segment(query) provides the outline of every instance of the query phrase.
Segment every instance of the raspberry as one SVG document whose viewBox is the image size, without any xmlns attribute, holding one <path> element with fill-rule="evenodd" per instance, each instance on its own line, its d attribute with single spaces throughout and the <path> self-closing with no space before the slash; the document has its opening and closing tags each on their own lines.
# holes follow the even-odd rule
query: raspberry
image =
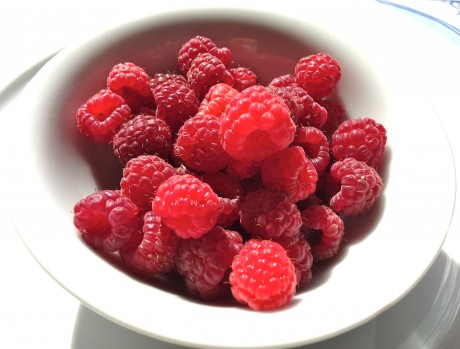
<svg viewBox="0 0 460 349">
<path fill-rule="evenodd" d="M 294 202 L 305 199 L 316 190 L 316 185 L 318 178 L 317 172 L 312 162 L 306 156 L 302 147 L 292 146 L 281 151 L 275 154 L 263 161 L 261 169 L 261 177 L 265 186 L 269 188 L 285 192 L 290 200 Z"/>
<path fill-rule="evenodd" d="M 310 243 L 314 260 L 318 261 L 328 259 L 336 255 L 339 250 L 344 233 L 344 224 L 341 218 L 330 208 L 324 205 L 311 205 L 301 212 L 304 222 L 301 230 L 304 235 L 306 240 Z"/>
<path fill-rule="evenodd" d="M 167 81 L 154 88 L 153 93 L 157 107 L 156 112 L 156 116 L 166 122 L 170 129 L 172 134 L 176 133 L 186 120 L 193 116 L 197 113 L 200 102 L 196 93 L 186 85 L 180 82 L 171 81 Z"/>
<path fill-rule="evenodd" d="M 237 67 L 235 68 L 230 68 L 229 71 L 233 77 L 234 81 L 233 87 L 238 91 L 241 91 L 249 87 L 257 84 L 257 76 L 251 69 L 244 67 Z"/>
<path fill-rule="evenodd" d="M 296 84 L 304 89 L 310 96 L 316 100 L 326 97 L 332 93 L 341 77 L 341 68 L 339 62 L 328 54 L 322 53 L 317 53 L 301 58 L 295 66 L 295 72 Z"/>
<path fill-rule="evenodd" d="M 256 85 L 246 89 L 230 100 L 222 117 L 221 136 L 221 140 L 224 150 L 233 158 L 239 160 L 253 160 L 260 161 L 285 148 L 293 141 L 296 127 L 294 123 L 291 119 L 289 110 L 282 100 L 267 89 L 260 85 Z"/>
<path fill-rule="evenodd" d="M 139 244 L 134 246 L 128 245 L 120 249 L 120 255 L 123 263 L 143 276 L 152 276 L 169 272 L 175 267 L 175 259 L 177 247 L 179 243 L 179 239 L 173 231 L 163 225 L 160 218 L 154 215 L 152 211 L 147 211 L 144 216 L 142 229 L 143 237 Z"/>
<path fill-rule="evenodd" d="M 112 140 L 114 135 L 125 121 L 128 120 L 131 114 L 131 110 L 122 97 L 115 94 L 109 90 L 103 89 L 94 95 L 77 110 L 76 117 L 77 126 L 80 132 L 86 137 L 99 144 L 109 144 Z"/>
<path fill-rule="evenodd" d="M 292 299 L 295 293 L 296 285 L 296 281 L 295 268 L 284 248 L 278 243 L 268 240 L 250 240 L 243 247 L 233 261 L 229 278 L 232 293 L 235 299 L 241 303 L 246 304 L 253 310 L 274 310 L 279 309 L 288 304 Z"/>
<path fill-rule="evenodd" d="M 213 115 L 217 117 L 221 117 L 230 99 L 239 93 L 235 88 L 223 83 L 219 83 L 211 87 L 199 106 L 198 113 L 201 113 Z"/>
<path fill-rule="evenodd" d="M 122 194 L 128 197 L 137 205 L 140 210 L 145 211 L 151 210 L 151 202 L 156 195 L 157 187 L 168 178 L 175 174 L 175 170 L 169 163 L 155 155 L 141 155 L 139 156 L 128 161 L 128 162 L 123 170 L 123 175 L 120 184 Z"/>
<path fill-rule="evenodd" d="M 364 162 L 372 166 L 376 165 L 381 159 L 384 153 L 387 138 L 384 126 L 369 118 L 353 119 L 344 121 L 333 134 L 331 142 L 331 147 L 332 153 L 335 159 L 340 160 L 351 157 Z"/>
<path fill-rule="evenodd" d="M 288 237 L 297 234 L 302 224 L 300 213 L 296 205 L 291 202 L 285 193 L 262 187 L 254 191 L 248 193 L 244 198 L 241 205 L 240 214 L 240 222 L 245 231 L 251 235 L 267 239 L 284 236 Z"/>
<path fill-rule="evenodd" d="M 317 172 L 320 173 L 324 172 L 329 164 L 330 160 L 330 154 L 329 143 L 325 135 L 318 129 L 314 127 L 298 127 L 296 133 L 295 138 L 292 145 L 299 146 L 303 148 L 307 156 L 313 164 Z"/>
<path fill-rule="evenodd" d="M 184 239 L 193 238 L 199 238 L 215 226 L 219 213 L 219 199 L 208 184 L 204 183 L 194 176 L 186 174 L 184 175 L 173 175 L 161 184 L 157 190 L 157 195 L 152 204 L 152 211 L 157 215 L 162 217 L 162 222 L 168 227 L 174 230 L 178 236 Z"/>
<path fill-rule="evenodd" d="M 325 123 L 321 129 L 328 139 L 329 140 L 331 139 L 333 134 L 343 121 L 344 122 L 347 118 L 346 112 L 343 105 L 339 103 L 325 99 L 320 101 L 321 106 L 326 109 L 327 113 L 327 119 Z"/>
<path fill-rule="evenodd" d="M 179 273 L 184 276 L 187 288 L 193 294 L 198 296 L 203 299 L 215 299 L 223 293 L 224 283 L 227 281 L 228 271 L 232 263 L 234 256 L 238 254 L 244 244 L 241 235 L 234 231 L 226 230 L 220 227 L 215 227 L 198 239 L 194 239 L 182 240 L 176 258 L 176 268 Z"/>
<path fill-rule="evenodd" d="M 295 80 L 295 76 L 290 74 L 286 74 L 275 78 L 269 83 L 269 87 L 275 89 L 279 87 L 284 87 L 292 85 L 295 85 L 296 81 Z"/>
<path fill-rule="evenodd" d="M 130 241 L 133 235 L 138 234 L 138 210 L 136 205 L 128 198 L 122 195 L 119 190 L 102 190 L 91 194 L 76 203 L 73 210 L 74 214 L 73 222 L 83 239 L 91 246 L 96 249 L 113 252 L 118 250 Z"/>
<path fill-rule="evenodd" d="M 120 163 L 124 166 L 132 158 L 145 154 L 156 155 L 163 158 L 167 158 L 171 152 L 172 146 L 171 140 L 172 136 L 168 127 L 164 121 L 154 116 L 145 114 L 138 114 L 123 124 L 118 132 L 113 138 L 113 150 Z"/>
<path fill-rule="evenodd" d="M 206 37 L 201 36 L 197 36 L 187 41 L 180 49 L 178 53 L 178 63 L 181 70 L 184 74 L 187 74 L 189 70 L 194 59 L 200 54 L 205 53 L 209 53 L 216 57 L 220 59 L 223 64 L 227 66 L 231 60 L 231 51 L 227 48 L 218 48 L 214 42 L 210 39 Z"/>
<path fill-rule="evenodd" d="M 249 178 L 254 176 L 260 173 L 260 169 L 261 167 L 262 161 L 240 160 L 230 159 L 229 165 L 228 165 L 226 170 L 229 174 L 242 179 Z"/>
<path fill-rule="evenodd" d="M 174 82 L 179 83 L 185 85 L 187 82 L 186 77 L 183 75 L 168 73 L 155 73 L 151 79 L 150 80 L 150 86 L 152 91 L 158 86 L 166 82 Z"/>
<path fill-rule="evenodd" d="M 174 146 L 175 153 L 188 167 L 197 171 L 208 172 L 216 171 L 225 168 L 229 161 L 229 157 L 224 151 L 220 142 L 220 119 L 212 115 L 202 114 L 198 114 L 187 120 L 178 131 L 176 142 Z"/>
<path fill-rule="evenodd" d="M 212 86 L 218 83 L 225 83 L 231 86 L 233 85 L 234 81 L 232 74 L 228 71 L 224 63 L 218 58 L 209 53 L 202 53 L 194 59 L 187 73 L 187 82 L 191 89 L 195 91 L 199 98 L 203 99 Z"/>
<path fill-rule="evenodd" d="M 150 77 L 142 68 L 130 62 L 116 64 L 110 72 L 107 79 L 107 88 L 122 97 L 130 107 L 133 112 L 137 113 L 142 106 L 147 106 L 154 107 L 154 102 L 152 92 L 150 86 Z"/>
<path fill-rule="evenodd" d="M 333 210 L 342 215 L 357 215 L 363 213 L 373 206 L 376 199 L 380 196 L 383 186 L 383 181 L 375 169 L 364 162 L 351 158 L 347 158 L 343 160 L 335 162 L 331 167 L 327 180 L 327 187 L 329 191 L 327 194 L 330 199 L 330 206 Z"/>
</svg>

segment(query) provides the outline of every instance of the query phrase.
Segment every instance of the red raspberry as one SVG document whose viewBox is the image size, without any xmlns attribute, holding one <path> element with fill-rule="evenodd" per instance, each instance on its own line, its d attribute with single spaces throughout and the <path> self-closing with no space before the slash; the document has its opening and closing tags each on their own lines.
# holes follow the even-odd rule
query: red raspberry
<svg viewBox="0 0 460 349">
<path fill-rule="evenodd" d="M 318 261 L 328 259 L 336 255 L 339 250 L 344 233 L 344 224 L 341 218 L 330 208 L 324 205 L 311 205 L 301 212 L 304 223 L 301 230 L 307 240 L 310 244 L 312 249 L 313 258 Z"/>
<path fill-rule="evenodd" d="M 298 127 L 296 133 L 295 138 L 292 145 L 299 146 L 303 148 L 307 156 L 313 164 L 317 172 L 320 173 L 324 172 L 329 164 L 330 160 L 330 154 L 329 143 L 325 135 L 318 129 L 314 127 Z"/>
<path fill-rule="evenodd" d="M 152 211 L 148 211 L 144 216 L 142 229 L 143 235 L 141 242 L 135 245 L 128 245 L 120 249 L 120 255 L 123 263 L 143 276 L 152 276 L 169 272 L 175 267 L 175 259 L 177 247 L 179 243 L 179 239 L 175 233 L 170 229 L 163 225 L 160 218 L 154 215 Z"/>
<path fill-rule="evenodd" d="M 171 140 L 172 136 L 168 127 L 164 121 L 152 115 L 139 114 L 123 124 L 113 139 L 113 150 L 120 163 L 124 166 L 132 158 L 142 155 L 148 154 L 153 155 L 157 155 L 163 158 L 167 158 L 171 152 L 172 146 Z"/>
<path fill-rule="evenodd" d="M 260 173 L 260 169 L 261 167 L 262 161 L 240 160 L 230 159 L 229 165 L 227 166 L 226 171 L 231 175 L 243 179 L 252 177 Z"/>
<path fill-rule="evenodd" d="M 268 240 L 251 240 L 247 242 L 233 261 L 229 278 L 232 293 L 236 300 L 243 304 L 247 304 L 252 310 L 274 310 L 279 309 L 288 304 L 292 299 L 295 293 L 296 287 L 296 279 L 295 268 L 284 248 L 278 243 Z"/>
<path fill-rule="evenodd" d="M 329 140 L 331 139 L 333 134 L 336 130 L 347 118 L 346 112 L 344 106 L 339 103 L 325 99 L 320 101 L 321 106 L 326 109 L 327 113 L 327 119 L 325 123 L 321 129 L 328 139 Z"/>
<path fill-rule="evenodd" d="M 130 62 L 116 64 L 110 72 L 107 79 L 107 88 L 113 92 L 121 96 L 135 113 L 139 112 L 141 107 L 145 106 L 154 107 L 154 102 L 150 84 L 150 77 L 142 68 Z"/>
<path fill-rule="evenodd" d="M 223 83 L 219 83 L 211 87 L 199 106 L 198 113 L 201 113 L 213 115 L 217 117 L 221 117 L 228 103 L 233 97 L 239 93 L 235 88 Z"/>
<path fill-rule="evenodd" d="M 157 195 L 152 204 L 152 209 L 155 214 L 161 217 L 164 224 L 175 231 L 178 236 L 184 239 L 201 237 L 215 226 L 219 213 L 219 199 L 208 184 L 204 183 L 194 176 L 186 174 L 187 175 L 176 175 L 169 177 L 166 181 L 161 184 L 157 190 Z"/>
<path fill-rule="evenodd" d="M 306 156 L 302 147 L 292 146 L 281 151 L 275 154 L 263 161 L 261 169 L 261 177 L 265 186 L 269 188 L 285 192 L 290 200 L 294 202 L 305 199 L 311 194 L 315 192 L 318 179 L 318 174 L 313 164 Z"/>
<path fill-rule="evenodd" d="M 198 239 L 192 239 L 182 240 L 176 258 L 176 268 L 179 273 L 184 276 L 187 288 L 193 294 L 198 296 L 203 299 L 214 299 L 223 294 L 225 282 L 227 282 L 228 272 L 232 263 L 234 256 L 238 254 L 244 244 L 241 235 L 234 231 L 226 230 L 220 227 L 215 227 Z"/>
<path fill-rule="evenodd" d="M 330 172 L 327 178 L 327 187 L 329 191 L 327 194 L 330 199 L 330 206 L 333 210 L 342 215 L 355 215 L 363 213 L 369 209 L 380 196 L 383 186 L 383 181 L 375 169 L 364 162 L 351 158 L 347 158 L 343 160 L 335 162 L 331 167 Z"/>
<path fill-rule="evenodd" d="M 174 82 L 179 83 L 185 85 L 187 82 L 186 77 L 183 75 L 168 73 L 155 73 L 151 79 L 150 80 L 150 86 L 152 91 L 158 86 L 166 82 Z"/>
<path fill-rule="evenodd" d="M 296 84 L 304 89 L 312 97 L 316 100 L 326 97 L 332 93 L 341 77 L 341 68 L 339 62 L 328 54 L 322 53 L 317 53 L 300 59 L 296 65 L 295 72 Z"/>
<path fill-rule="evenodd" d="M 153 92 L 157 106 L 156 112 L 156 116 L 166 122 L 170 129 L 172 134 L 176 133 L 186 120 L 193 116 L 197 113 L 200 102 L 196 93 L 186 85 L 179 82 L 169 81 L 161 84 L 156 87 Z"/>
<path fill-rule="evenodd" d="M 243 199 L 240 210 L 240 222 L 245 231 L 251 235 L 267 239 L 284 236 L 288 237 L 297 234 L 302 224 L 300 213 L 296 205 L 291 202 L 285 193 L 262 187 L 254 191 L 248 193 Z"/>
<path fill-rule="evenodd" d="M 221 136 L 221 140 L 224 150 L 233 158 L 239 160 L 253 160 L 260 161 L 285 148 L 293 141 L 296 127 L 294 123 L 291 119 L 289 110 L 282 100 L 267 89 L 260 85 L 256 85 L 246 89 L 230 100 L 226 109 L 222 117 Z"/>
<path fill-rule="evenodd" d="M 286 87 L 291 85 L 295 85 L 296 82 L 295 77 L 295 76 L 290 74 L 286 74 L 275 78 L 269 83 L 269 87 L 275 89 L 279 87 Z"/>
<path fill-rule="evenodd" d="M 122 97 L 115 94 L 109 90 L 103 89 L 94 95 L 77 110 L 76 117 L 76 121 L 79 131 L 86 137 L 99 144 L 109 144 L 112 140 L 114 135 L 125 121 L 128 120 L 131 114 L 131 110 Z"/>
<path fill-rule="evenodd" d="M 351 157 L 364 162 L 372 166 L 377 165 L 383 156 L 387 139 L 386 130 L 384 126 L 369 118 L 353 119 L 344 121 L 333 134 L 331 142 L 331 147 L 332 153 L 335 159 L 340 160 Z"/>
<path fill-rule="evenodd" d="M 197 36 L 187 41 L 180 49 L 178 53 L 178 63 L 181 70 L 184 74 L 187 74 L 189 70 L 194 59 L 200 54 L 205 53 L 209 53 L 221 60 L 223 64 L 227 66 L 231 60 L 231 51 L 227 48 L 218 48 L 214 42 L 210 39 L 206 37 L 201 36 Z"/>
<path fill-rule="evenodd" d="M 123 175 L 120 184 L 122 194 L 128 197 L 137 205 L 140 210 L 147 211 L 151 210 L 151 203 L 155 196 L 158 186 L 168 178 L 175 174 L 175 169 L 168 163 L 160 157 L 153 155 L 141 155 L 139 156 L 128 161 L 128 162 L 123 170 Z"/>
<path fill-rule="evenodd" d="M 228 71 L 224 63 L 220 59 L 209 53 L 202 53 L 194 59 L 187 74 L 187 82 L 191 89 L 195 91 L 199 98 L 203 99 L 212 86 L 218 83 L 225 83 L 231 86 L 233 85 L 234 81 L 232 74 Z"/>
<path fill-rule="evenodd" d="M 73 210 L 74 214 L 73 222 L 75 226 L 80 232 L 83 239 L 91 246 L 96 249 L 113 252 L 118 250 L 130 241 L 132 237 L 138 233 L 138 210 L 136 205 L 128 198 L 122 195 L 119 190 L 102 190 L 91 194 L 76 203 Z"/>
<path fill-rule="evenodd" d="M 233 87 L 238 91 L 241 91 L 251 86 L 253 86 L 257 84 L 257 76 L 251 69 L 244 67 L 238 67 L 234 68 L 230 68 L 229 71 L 233 77 L 234 81 Z"/>
<path fill-rule="evenodd" d="M 198 114 L 187 120 L 178 131 L 177 138 L 174 148 L 175 154 L 189 167 L 197 171 L 204 172 L 212 172 L 225 168 L 229 162 L 229 157 L 224 151 L 220 142 L 220 119 L 216 116 L 204 114 Z"/>
</svg>

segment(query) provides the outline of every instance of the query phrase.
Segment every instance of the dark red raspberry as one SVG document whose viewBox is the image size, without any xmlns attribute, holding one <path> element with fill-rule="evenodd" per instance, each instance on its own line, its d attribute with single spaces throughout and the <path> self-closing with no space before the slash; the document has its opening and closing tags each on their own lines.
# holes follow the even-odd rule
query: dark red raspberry
<svg viewBox="0 0 460 349">
<path fill-rule="evenodd" d="M 76 123 L 79 130 L 84 136 L 99 144 L 109 144 L 112 140 L 114 135 L 125 121 L 128 120 L 131 114 L 131 110 L 122 97 L 115 94 L 109 90 L 103 89 L 94 95 L 77 110 L 76 117 Z"/>
<path fill-rule="evenodd" d="M 186 175 L 176 175 L 169 177 L 166 181 L 161 184 L 157 190 L 157 195 L 152 204 L 152 211 L 157 215 L 161 217 L 164 224 L 175 231 L 178 236 L 184 239 L 201 237 L 215 226 L 219 213 L 219 198 L 213 191 L 210 186 L 192 175 L 184 174 Z"/>
<path fill-rule="evenodd" d="M 239 93 L 236 89 L 224 83 L 219 83 L 211 87 L 199 106 L 198 113 L 201 113 L 213 115 L 217 117 L 221 117 L 228 103 L 233 97 Z"/>
<path fill-rule="evenodd" d="M 280 309 L 289 303 L 292 299 L 295 293 L 296 287 L 296 279 L 295 268 L 284 248 L 278 243 L 268 240 L 251 240 L 247 242 L 233 261 L 229 278 L 232 293 L 235 299 L 241 303 L 246 304 L 253 310 L 262 310 L 266 311 Z"/>
<path fill-rule="evenodd" d="M 302 224 L 300 213 L 296 205 L 291 202 L 285 193 L 278 191 L 262 187 L 254 191 L 249 192 L 243 199 L 240 210 L 240 222 L 245 231 L 251 235 L 267 239 L 298 234 L 300 228 Z"/>
<path fill-rule="evenodd" d="M 197 36 L 187 41 L 180 49 L 178 53 L 178 63 L 181 70 L 184 74 L 187 74 L 189 70 L 194 59 L 200 54 L 205 53 L 209 53 L 218 58 L 224 65 L 228 66 L 231 60 L 231 51 L 227 48 L 224 47 L 220 48 L 210 39 L 206 37 L 201 36 Z"/>
<path fill-rule="evenodd" d="M 320 173 L 324 172 L 330 162 L 330 154 L 329 143 L 326 137 L 318 128 L 312 127 L 298 127 L 296 133 L 295 138 L 292 145 L 299 146 L 303 148 L 307 156 L 313 164 L 317 172 Z"/>
<path fill-rule="evenodd" d="M 155 73 L 151 79 L 150 80 L 150 86 L 152 90 L 152 92 L 155 88 L 163 83 L 168 82 L 174 82 L 179 83 L 185 85 L 187 82 L 186 78 L 184 75 L 169 73 Z"/>
<path fill-rule="evenodd" d="M 138 113 L 143 106 L 147 106 L 154 108 L 155 105 L 150 84 L 150 77 L 144 70 L 144 69 L 130 62 L 116 64 L 110 72 L 107 79 L 107 88 L 119 95 L 124 99 L 134 113 Z"/>
<path fill-rule="evenodd" d="M 331 142 L 331 150 L 335 159 L 340 160 L 351 157 L 364 162 L 372 166 L 377 165 L 383 156 L 387 139 L 386 130 L 383 125 L 370 118 L 363 118 L 361 119 L 352 119 L 344 121 L 333 134 Z"/>
<path fill-rule="evenodd" d="M 373 206 L 375 201 L 379 198 L 383 187 L 383 181 L 375 169 L 364 162 L 351 158 L 347 158 L 333 163 L 326 181 L 326 186 L 329 191 L 326 197 L 330 197 L 330 207 L 339 214 L 344 215 L 357 215 L 363 213 Z"/>
<path fill-rule="evenodd" d="M 169 272 L 175 267 L 175 258 L 178 245 L 180 240 L 172 230 L 163 225 L 160 218 L 154 215 L 152 211 L 149 211 L 144 214 L 142 231 L 143 235 L 142 239 L 139 244 L 122 247 L 119 252 L 123 263 L 138 273 L 144 276 L 152 276 Z"/>
<path fill-rule="evenodd" d="M 293 202 L 305 199 L 311 194 L 315 192 L 318 175 L 313 163 L 307 158 L 302 147 L 296 146 L 291 146 L 275 154 L 263 161 L 261 169 L 261 177 L 263 182 L 266 187 L 281 191 L 287 194 L 288 198 Z"/>
<path fill-rule="evenodd" d="M 141 155 L 139 156 L 128 161 L 128 162 L 123 170 L 123 175 L 120 184 L 122 194 L 128 197 L 137 205 L 140 210 L 147 211 L 151 210 L 152 201 L 156 195 L 157 187 L 168 178 L 176 173 L 175 169 L 168 163 L 160 157 L 153 155 Z"/>
<path fill-rule="evenodd" d="M 318 102 L 325 108 L 327 112 L 327 119 L 325 123 L 321 129 L 326 136 L 329 141 L 333 134 L 337 129 L 347 118 L 346 110 L 343 105 L 337 102 L 332 101 L 326 99 Z"/>
<path fill-rule="evenodd" d="M 290 116 L 289 110 L 283 101 L 277 96 L 273 94 L 266 88 L 260 85 L 256 85 L 246 89 L 230 100 L 222 117 L 221 136 L 221 141 L 224 149 L 232 158 L 239 160 L 253 160 L 260 161 L 285 148 L 293 141 L 296 127 Z"/>
<path fill-rule="evenodd" d="M 286 87 L 291 85 L 295 85 L 296 82 L 295 77 L 295 76 L 291 74 L 287 74 L 275 78 L 269 83 L 269 87 L 275 89 L 279 87 Z"/>
<path fill-rule="evenodd" d="M 341 218 L 330 208 L 324 205 L 311 205 L 301 212 L 304 223 L 301 230 L 305 238 L 311 246 L 314 260 L 318 261 L 328 259 L 336 255 L 339 250 L 344 234 L 344 224 Z"/>
<path fill-rule="evenodd" d="M 233 77 L 234 80 L 233 89 L 234 87 L 237 91 L 241 91 L 249 87 L 257 84 L 257 75 L 250 69 L 246 67 L 237 67 L 233 68 L 230 68 L 229 71 Z"/>
<path fill-rule="evenodd" d="M 156 112 L 156 116 L 166 122 L 170 129 L 172 134 L 176 133 L 186 120 L 193 116 L 197 113 L 200 102 L 196 93 L 189 87 L 179 82 L 169 81 L 161 84 L 154 88 L 153 93 L 157 107 Z"/>
<path fill-rule="evenodd" d="M 194 59 L 187 74 L 187 82 L 191 89 L 194 90 L 200 99 L 204 98 L 211 87 L 219 83 L 224 83 L 232 86 L 234 82 L 233 76 L 227 69 L 224 63 L 220 59 L 209 53 L 202 53 Z"/>
<path fill-rule="evenodd" d="M 91 246 L 96 249 L 113 252 L 118 250 L 130 241 L 133 235 L 139 234 L 138 223 L 138 208 L 130 199 L 122 195 L 120 190 L 102 190 L 91 194 L 76 203 L 73 210 L 74 216 L 73 221 L 75 226 L 79 231 L 83 239 Z"/>
<path fill-rule="evenodd" d="M 178 131 L 176 142 L 174 148 L 175 155 L 179 157 L 187 167 L 200 172 L 213 172 L 225 168 L 229 162 L 229 157 L 224 151 L 220 142 L 220 127 L 221 125 L 220 118 L 212 115 L 202 114 L 198 114 L 187 120 Z"/>
<path fill-rule="evenodd" d="M 157 155 L 163 158 L 167 158 L 171 152 L 172 148 L 172 138 L 170 130 L 164 121 L 155 116 L 144 114 L 138 114 L 123 124 L 118 132 L 113 138 L 113 150 L 120 163 L 124 166 L 132 158 L 142 155 L 148 154 L 153 155 Z"/>
<path fill-rule="evenodd" d="M 208 300 L 217 298 L 223 294 L 224 286 L 227 281 L 228 273 L 234 257 L 238 254 L 244 244 L 241 235 L 234 231 L 226 230 L 220 227 L 215 227 L 198 239 L 192 239 L 182 240 L 176 258 L 176 268 L 179 273 L 184 276 L 187 288 L 193 294 Z"/>
<path fill-rule="evenodd" d="M 230 159 L 229 165 L 227 166 L 226 171 L 231 175 L 237 177 L 241 179 L 249 178 L 259 174 L 260 172 L 262 161 L 244 160 L 240 160 Z"/>
<path fill-rule="evenodd" d="M 317 53 L 301 58 L 296 65 L 295 72 L 296 84 L 304 89 L 311 96 L 316 100 L 326 97 L 332 93 L 341 77 L 341 68 L 339 62 L 328 54 L 322 53 Z"/>
</svg>

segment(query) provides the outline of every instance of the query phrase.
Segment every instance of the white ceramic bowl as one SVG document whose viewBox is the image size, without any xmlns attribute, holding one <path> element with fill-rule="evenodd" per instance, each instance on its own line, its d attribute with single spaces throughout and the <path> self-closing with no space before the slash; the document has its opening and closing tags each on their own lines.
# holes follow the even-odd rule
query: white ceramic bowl
<svg viewBox="0 0 460 349">
<path fill-rule="evenodd" d="M 415 88 L 406 84 L 397 67 L 376 56 L 375 45 L 366 46 L 349 40 L 345 32 L 318 25 L 319 19 L 310 15 L 287 17 L 266 12 L 230 9 L 223 11 L 209 9 L 166 12 L 122 25 L 60 52 L 41 70 L 24 91 L 22 116 L 10 123 L 24 135 L 19 143 L 15 138 L 11 189 L 12 219 L 25 243 L 37 260 L 53 278 L 88 307 L 111 320 L 138 332 L 164 340 L 193 347 L 234 348 L 284 347 L 312 343 L 344 332 L 372 318 L 397 302 L 420 280 L 438 254 L 448 229 L 454 202 L 455 176 L 449 145 L 439 121 Z M 179 45 L 196 35 L 208 36 L 220 45 L 232 49 L 235 60 L 256 70 L 264 84 L 279 75 L 291 72 L 297 59 L 310 53 L 328 52 L 342 63 L 343 76 L 338 88 L 338 95 L 352 117 L 373 117 L 388 129 L 388 143 L 383 174 L 385 185 L 382 197 L 369 213 L 347 222 L 346 243 L 337 257 L 314 270 L 313 280 L 306 290 L 297 294 L 289 306 L 277 312 L 257 312 L 232 304 L 209 304 L 192 300 L 167 283 L 146 284 L 126 274 L 114 259 L 98 256 L 82 242 L 72 223 L 72 208 L 77 201 L 100 188 L 112 188 L 118 185 L 120 170 L 110 151 L 91 144 L 80 135 L 75 126 L 75 110 L 105 84 L 108 72 L 116 63 L 130 61 L 146 68 L 148 73 L 176 70 L 176 55 Z"/>
</svg>

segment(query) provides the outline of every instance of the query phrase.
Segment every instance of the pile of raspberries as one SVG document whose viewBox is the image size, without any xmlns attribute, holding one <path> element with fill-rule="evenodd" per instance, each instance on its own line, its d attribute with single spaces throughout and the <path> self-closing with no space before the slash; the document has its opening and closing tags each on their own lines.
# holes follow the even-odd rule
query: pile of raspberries
<svg viewBox="0 0 460 349">
<path fill-rule="evenodd" d="M 337 255 L 344 240 L 344 217 L 363 214 L 371 208 L 382 192 L 383 181 L 376 169 L 383 157 L 387 139 L 385 127 L 370 118 L 349 118 L 343 105 L 332 96 L 341 75 L 341 66 L 336 59 L 325 53 L 317 53 L 300 58 L 292 72 L 276 77 L 267 85 L 258 84 L 257 67 L 238 66 L 228 48 L 220 47 L 208 37 L 195 36 L 181 46 L 176 57 L 179 70 L 173 73 L 156 72 L 150 75 L 141 67 L 131 62 L 116 64 L 108 74 L 106 87 L 93 95 L 76 112 L 76 123 L 81 134 L 97 144 L 111 148 L 123 171 L 118 188 L 99 190 L 80 200 L 74 207 L 74 223 L 84 241 L 94 249 L 117 254 L 126 267 L 145 278 L 179 276 L 191 294 L 205 300 L 213 300 L 226 294 L 255 310 L 272 310 L 282 308 L 291 301 L 298 290 L 307 287 L 312 277 L 312 265 Z"/>
</svg>

